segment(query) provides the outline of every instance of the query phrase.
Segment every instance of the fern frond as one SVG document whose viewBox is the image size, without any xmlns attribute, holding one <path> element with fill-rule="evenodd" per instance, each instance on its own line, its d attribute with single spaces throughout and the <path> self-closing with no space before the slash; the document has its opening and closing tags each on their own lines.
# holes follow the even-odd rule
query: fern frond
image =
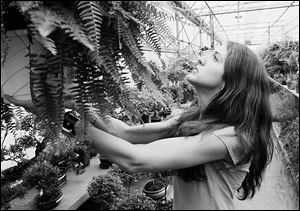
<svg viewBox="0 0 300 211">
<path fill-rule="evenodd" d="M 96 48 L 97 52 L 99 46 L 101 35 L 102 15 L 101 11 L 103 11 L 97 3 L 93 1 L 79 1 L 78 4 L 78 9 L 80 12 L 80 16 L 84 23 L 85 28 L 87 29 L 88 35 L 91 40 L 94 44 Z M 96 53 L 99 54 L 99 52 Z"/>
<path fill-rule="evenodd" d="M 146 40 L 148 44 L 149 42 L 150 46 L 151 47 L 155 50 L 155 51 L 159 57 L 160 59 L 161 57 L 161 50 L 160 39 L 156 32 L 155 28 L 151 25 L 150 26 L 147 30 L 146 28 Z"/>
<path fill-rule="evenodd" d="M 51 39 L 50 38 L 41 36 L 38 32 L 34 27 L 29 27 L 30 36 L 34 36 L 32 37 L 39 42 L 41 44 L 54 55 L 58 54 L 57 53 L 56 47 L 54 41 Z"/>
<path fill-rule="evenodd" d="M 122 22 L 120 30 L 122 39 L 124 43 L 130 51 L 132 55 L 136 58 L 139 63 L 146 68 L 149 73 L 152 73 L 152 70 L 147 63 L 144 57 L 143 58 L 143 54 L 141 51 L 138 47 L 138 44 L 135 39 L 131 31 L 125 24 L 127 24 L 123 21 L 125 20 L 121 21 L 122 19 L 120 18 L 118 19 Z"/>
<path fill-rule="evenodd" d="M 38 109 L 39 116 L 46 120 L 50 126 L 53 134 L 57 135 L 60 133 L 64 115 L 63 85 L 64 83 L 64 55 L 64 40 L 62 39 L 60 43 L 58 43 L 57 48 L 58 52 L 56 56 L 54 56 L 47 52 L 45 56 L 45 61 L 39 61 L 39 63 L 33 65 L 30 74 L 30 86 L 32 98 L 34 104 Z M 62 34 L 58 33 L 56 36 L 63 38 Z"/>
<path fill-rule="evenodd" d="M 33 10 L 27 11 L 34 26 L 41 36 L 46 37 L 53 32 L 56 28 L 60 28 L 64 30 L 69 36 L 81 43 L 88 48 L 93 51 L 94 50 L 94 46 L 85 34 L 78 23 L 76 23 L 74 16 L 71 12 L 66 9 L 62 7 L 55 11 L 53 9 L 42 6 L 37 10 Z"/>
<path fill-rule="evenodd" d="M 42 5 L 43 5 L 43 2 L 41 1 L 14 1 L 12 5 L 13 7 L 13 5 L 17 5 L 17 6 L 20 11 L 20 12 L 24 13 L 30 10 L 35 9 L 36 9 Z"/>
<path fill-rule="evenodd" d="M 9 131 L 13 133 L 15 132 L 15 126 L 16 126 L 14 118 L 13 108 L 10 104 L 6 103 L 5 103 L 3 98 L 1 98 L 1 127 L 2 129 L 7 128 L 8 130 Z"/>
</svg>

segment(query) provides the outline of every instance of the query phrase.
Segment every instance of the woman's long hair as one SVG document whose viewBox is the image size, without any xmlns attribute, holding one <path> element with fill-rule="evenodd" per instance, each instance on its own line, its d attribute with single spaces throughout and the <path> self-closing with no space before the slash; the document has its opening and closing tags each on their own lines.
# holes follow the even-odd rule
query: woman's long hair
<svg viewBox="0 0 300 211">
<path fill-rule="evenodd" d="M 246 46 L 233 42 L 228 42 L 227 49 L 227 56 L 225 61 L 223 78 L 225 85 L 209 104 L 205 110 L 201 111 L 199 107 L 191 108 L 180 116 L 178 123 L 171 136 L 189 136 L 230 126 L 234 126 L 236 132 L 241 141 L 241 154 L 244 155 L 239 164 L 244 163 L 252 159 L 249 171 L 239 189 L 240 195 L 239 199 L 244 200 L 247 198 L 252 198 L 261 184 L 263 174 L 273 155 L 273 143 L 271 137 L 272 116 L 269 103 L 269 81 L 263 63 L 257 55 Z M 206 179 L 203 165 L 178 170 L 176 174 L 186 181 L 196 180 L 199 181 Z M 202 118 L 199 120 L 200 114 Z"/>
</svg>

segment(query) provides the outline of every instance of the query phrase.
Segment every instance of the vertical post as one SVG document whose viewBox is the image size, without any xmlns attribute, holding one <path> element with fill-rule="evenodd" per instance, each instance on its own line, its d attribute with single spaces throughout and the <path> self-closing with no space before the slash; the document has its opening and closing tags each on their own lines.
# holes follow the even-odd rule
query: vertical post
<svg viewBox="0 0 300 211">
<path fill-rule="evenodd" d="M 284 25 L 282 25 L 281 28 L 281 33 L 282 31 L 281 36 L 281 41 L 283 41 L 284 35 L 283 31 L 284 33 Z"/>
<path fill-rule="evenodd" d="M 213 15 L 211 12 L 210 17 L 210 21 L 211 35 L 210 34 L 211 40 L 211 49 L 214 49 L 214 26 L 213 19 Z"/>
<path fill-rule="evenodd" d="M 202 31 L 200 27 L 199 28 L 199 33 L 200 43 L 200 47 L 202 47 Z"/>
<path fill-rule="evenodd" d="M 268 26 L 268 44 L 270 44 L 270 28 L 272 27 Z"/>
<path fill-rule="evenodd" d="M 177 12 L 175 12 L 175 16 L 176 26 L 176 33 L 177 47 L 177 51 L 178 57 L 180 54 L 180 48 L 179 33 L 179 25 L 178 20 L 179 16 L 178 16 Z"/>
</svg>

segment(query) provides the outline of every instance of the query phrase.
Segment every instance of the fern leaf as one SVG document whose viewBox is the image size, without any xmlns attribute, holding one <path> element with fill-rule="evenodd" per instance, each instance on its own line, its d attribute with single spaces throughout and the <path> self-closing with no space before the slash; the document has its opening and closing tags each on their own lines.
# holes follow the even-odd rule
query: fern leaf
<svg viewBox="0 0 300 211">
<path fill-rule="evenodd" d="M 8 130 L 9 131 L 13 133 L 15 132 L 15 126 L 16 126 L 14 118 L 13 108 L 10 104 L 6 103 L 5 103 L 3 98 L 1 98 L 1 129 L 7 128 Z"/>
<path fill-rule="evenodd" d="M 37 10 L 32 10 L 28 12 L 30 16 L 30 20 L 32 21 L 33 25 L 42 37 L 46 37 L 54 31 L 58 27 L 64 30 L 71 37 L 81 43 L 88 48 L 93 51 L 94 47 L 93 45 L 83 31 L 80 26 L 76 21 L 73 14 L 69 11 L 62 7 L 55 11 L 52 9 L 46 7 L 42 7 Z"/>
<path fill-rule="evenodd" d="M 98 51 L 101 35 L 102 15 L 100 7 L 96 2 L 90 1 L 79 1 L 78 5 L 78 9 L 80 12 L 80 16 L 84 23 L 84 25 L 88 32 L 88 35 L 91 40 L 94 44 L 97 50 Z M 96 53 L 99 54 L 99 52 Z"/>
</svg>

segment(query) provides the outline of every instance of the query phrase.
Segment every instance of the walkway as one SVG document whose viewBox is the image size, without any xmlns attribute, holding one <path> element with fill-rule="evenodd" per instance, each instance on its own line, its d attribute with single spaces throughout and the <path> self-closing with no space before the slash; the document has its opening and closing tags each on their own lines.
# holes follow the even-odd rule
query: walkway
<svg viewBox="0 0 300 211">
<path fill-rule="evenodd" d="M 260 189 L 256 194 L 251 200 L 242 201 L 236 200 L 237 209 L 242 210 L 299 210 L 299 197 L 295 194 L 292 186 L 289 182 L 285 172 L 285 168 L 284 164 L 282 160 L 282 156 L 280 151 L 275 150 L 274 156 L 272 161 L 267 168 L 265 176 L 263 179 L 262 185 Z M 277 143 L 277 139 L 273 135 L 275 143 Z"/>
</svg>

